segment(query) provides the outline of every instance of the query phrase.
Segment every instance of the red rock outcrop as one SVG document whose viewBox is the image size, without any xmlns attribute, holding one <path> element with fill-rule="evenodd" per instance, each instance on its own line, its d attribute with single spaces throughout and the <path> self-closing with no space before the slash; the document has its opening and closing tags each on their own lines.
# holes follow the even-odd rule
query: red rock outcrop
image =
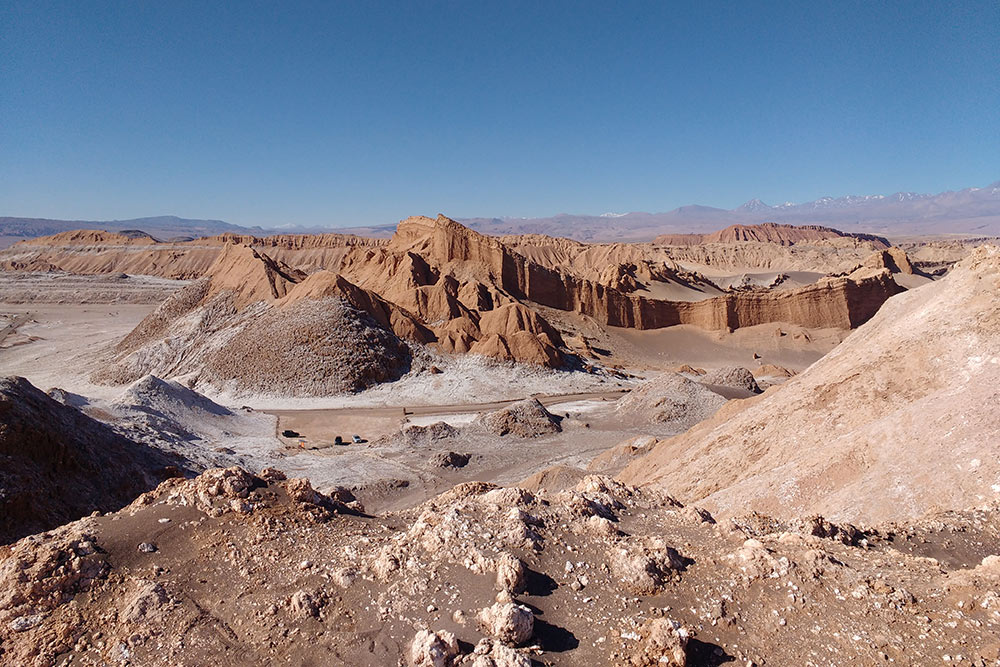
<svg viewBox="0 0 1000 667">
<path fill-rule="evenodd" d="M 225 245 L 217 259 L 206 273 L 210 285 L 208 297 L 226 291 L 237 293 L 236 303 L 237 307 L 242 307 L 258 301 L 283 298 L 292 287 L 306 278 L 306 274 L 255 250 L 248 246 Z"/>
<path fill-rule="evenodd" d="M 897 247 L 893 246 L 875 253 L 864 262 L 864 266 L 870 268 L 884 268 L 889 270 L 893 273 L 914 274 L 915 271 L 905 251 Z"/>
<path fill-rule="evenodd" d="M 343 276 L 327 271 L 320 271 L 305 278 L 288 291 L 283 298 L 279 300 L 279 306 L 283 308 L 298 301 L 336 297 L 342 298 L 356 308 L 367 313 L 383 326 L 402 338 L 421 343 L 434 342 L 435 334 L 407 311 L 373 293 L 363 289 L 346 280 Z"/>
<path fill-rule="evenodd" d="M 501 290 L 519 300 L 587 315 L 612 326 L 642 329 L 652 329 L 688 323 L 709 330 L 730 329 L 778 321 L 816 328 L 834 327 L 852 328 L 869 319 L 886 299 L 901 290 L 892 280 L 888 272 L 877 272 L 823 280 L 807 287 L 779 292 L 730 294 L 698 302 L 677 302 L 634 296 L 606 286 L 543 267 L 510 250 L 496 239 L 484 237 L 442 216 L 435 221 L 425 218 L 404 220 L 391 244 L 405 247 L 441 263 L 464 263 L 476 267 L 498 283 Z"/>
</svg>

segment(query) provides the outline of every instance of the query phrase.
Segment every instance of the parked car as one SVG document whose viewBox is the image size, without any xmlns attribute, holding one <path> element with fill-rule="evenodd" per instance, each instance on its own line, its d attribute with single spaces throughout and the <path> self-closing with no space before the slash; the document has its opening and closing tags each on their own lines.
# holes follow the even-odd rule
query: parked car
<svg viewBox="0 0 1000 667">
<path fill-rule="evenodd" d="M 352 436 L 352 439 L 353 443 L 357 444 L 363 442 L 362 438 L 358 435 L 356 434 Z"/>
<path fill-rule="evenodd" d="M 297 438 L 301 437 L 299 433 L 293 430 L 287 429 L 282 431 L 282 436 L 288 438 Z"/>
</svg>

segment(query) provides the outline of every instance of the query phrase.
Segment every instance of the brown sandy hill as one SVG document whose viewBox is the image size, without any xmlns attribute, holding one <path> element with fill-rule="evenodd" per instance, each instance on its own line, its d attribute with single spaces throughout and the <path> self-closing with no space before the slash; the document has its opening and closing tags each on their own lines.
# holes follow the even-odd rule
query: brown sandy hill
<svg viewBox="0 0 1000 667">
<path fill-rule="evenodd" d="M 117 510 L 164 479 L 176 462 L 157 451 L 127 439 L 75 409 L 54 400 L 19 376 L 0 378 L 0 544 L 7 543 L 26 535 L 50 529 L 96 510 L 104 512 Z"/>
<path fill-rule="evenodd" d="M 206 273 L 210 287 L 208 293 L 209 298 L 223 292 L 230 292 L 238 295 L 234 303 L 238 309 L 253 303 L 266 300 L 279 299 L 285 296 L 292 287 L 306 278 L 306 274 L 247 246 L 225 245 L 216 260 Z"/>
<path fill-rule="evenodd" d="M 135 664 L 140 665 L 268 664 L 442 667 L 506 667 L 602 665 L 660 666 L 840 664 L 992 664 L 999 659 L 997 636 L 1000 574 L 995 537 L 1000 524 L 998 510 L 947 515 L 867 533 L 817 517 L 784 523 L 757 516 L 717 524 L 709 513 L 656 492 L 590 474 L 561 492 L 532 492 L 477 482 L 459 485 L 418 507 L 381 516 L 360 516 L 348 493 L 319 494 L 308 483 L 267 469 L 257 476 L 232 468 L 208 471 L 193 481 L 168 481 L 115 515 L 88 518 L 0 550 L 0 662 L 18 666 Z"/>
<path fill-rule="evenodd" d="M 666 424 L 679 430 L 684 430 L 710 417 L 726 402 L 726 398 L 702 384 L 668 371 L 644 383 L 620 399 L 616 406 L 616 410 L 620 415 L 634 419 L 642 423 Z"/>
<path fill-rule="evenodd" d="M 401 338 L 421 343 L 436 341 L 435 334 L 407 311 L 373 293 L 363 289 L 346 280 L 343 276 L 327 271 L 319 271 L 304 278 L 280 299 L 279 306 L 284 309 L 297 302 L 335 297 L 343 299 L 355 308 L 365 312 L 387 329 L 392 331 Z"/>
<path fill-rule="evenodd" d="M 709 372 L 699 380 L 700 382 L 721 387 L 726 387 L 746 392 L 750 394 L 756 394 L 761 392 L 751 371 L 742 367 L 722 367 Z"/>
<path fill-rule="evenodd" d="M 150 373 L 164 378 L 191 374 L 191 381 L 240 394 L 323 395 L 359 390 L 397 378 L 409 369 L 410 350 L 393 331 L 393 327 L 418 338 L 427 332 L 400 310 L 335 276 L 320 274 L 310 277 L 246 246 L 225 246 L 206 277 L 174 293 L 116 346 L 114 360 L 92 376 L 95 382 L 126 385 Z"/>
<path fill-rule="evenodd" d="M 300 300 L 280 308 L 270 307 L 228 327 L 229 331 L 222 332 L 224 344 L 217 347 L 212 335 L 204 342 L 206 355 L 194 369 L 200 382 L 231 391 L 234 395 L 249 394 L 269 394 L 283 396 L 322 396 L 359 391 L 380 383 L 395 380 L 409 370 L 411 354 L 406 344 L 367 313 L 355 308 L 340 298 Z"/>
<path fill-rule="evenodd" d="M 509 434 L 525 438 L 531 438 L 562 431 L 559 420 L 552 414 L 535 398 L 529 398 L 514 403 L 503 408 L 480 415 L 474 423 L 495 435 L 504 436 Z"/>
<path fill-rule="evenodd" d="M 795 373 L 783 367 L 772 364 L 762 364 L 752 371 L 754 378 L 763 378 L 767 377 L 772 378 L 786 378 L 793 377 Z"/>
<path fill-rule="evenodd" d="M 891 298 L 876 316 L 805 372 L 755 398 L 731 403 L 713 418 L 656 447 L 653 453 L 624 470 L 622 477 L 633 482 L 663 486 L 684 500 L 697 501 L 714 511 L 730 515 L 754 509 L 781 517 L 812 512 L 850 521 L 874 521 L 918 516 L 931 509 L 965 508 L 997 498 L 1000 462 L 995 454 L 995 438 L 1000 429 L 1000 335 L 1000 248 L 982 245 L 943 280 Z"/>
</svg>

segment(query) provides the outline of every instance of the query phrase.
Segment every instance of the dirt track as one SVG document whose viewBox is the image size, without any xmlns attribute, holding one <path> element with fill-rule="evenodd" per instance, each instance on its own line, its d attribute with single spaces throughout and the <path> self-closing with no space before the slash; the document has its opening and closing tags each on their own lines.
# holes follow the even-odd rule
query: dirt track
<svg viewBox="0 0 1000 667">
<path fill-rule="evenodd" d="M 499 409 L 523 399 L 510 399 L 496 402 L 413 406 L 385 406 L 366 408 L 349 407 L 345 408 L 293 410 L 264 410 L 264 412 L 283 418 L 312 414 L 364 416 L 410 416 L 460 414 L 493 410 Z M 616 390 L 604 392 L 585 392 L 569 394 L 547 395 L 536 394 L 531 396 L 546 406 L 577 400 L 616 400 L 630 390 Z"/>
<path fill-rule="evenodd" d="M 422 406 L 385 406 L 365 408 L 349 407 L 345 408 L 290 410 L 264 410 L 278 418 L 276 435 L 287 429 L 299 432 L 315 446 L 332 443 L 335 433 L 347 439 L 356 432 L 369 439 L 395 431 L 403 422 L 411 417 L 457 415 L 471 414 L 499 409 L 523 399 L 511 399 L 503 401 Z M 543 405 L 548 406 L 582 400 L 617 400 L 628 390 L 603 391 L 553 395 L 534 395 Z M 297 443 L 299 438 L 281 439 L 291 443 Z"/>
</svg>

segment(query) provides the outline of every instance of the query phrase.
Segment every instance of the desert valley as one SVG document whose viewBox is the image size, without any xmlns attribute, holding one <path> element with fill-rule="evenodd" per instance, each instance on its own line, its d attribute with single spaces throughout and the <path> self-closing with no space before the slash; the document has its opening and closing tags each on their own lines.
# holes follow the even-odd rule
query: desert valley
<svg viewBox="0 0 1000 667">
<path fill-rule="evenodd" d="M 14 665 L 149 665 L 252 664 L 519 667 L 533 665 L 664 665 L 997 664 L 1000 659 L 1000 249 L 994 237 L 889 238 L 820 226 L 764 222 L 637 241 L 592 243 L 537 234 L 487 235 L 442 215 L 402 219 L 389 238 L 346 234 L 221 235 L 163 241 L 142 230 L 75 229 L 18 241 L 0 252 L 0 594 L 0 663 Z"/>
<path fill-rule="evenodd" d="M 252 2 L 0 1 L 0 667 L 1000 667 L 1000 2 L 840 2 Z"/>
</svg>

